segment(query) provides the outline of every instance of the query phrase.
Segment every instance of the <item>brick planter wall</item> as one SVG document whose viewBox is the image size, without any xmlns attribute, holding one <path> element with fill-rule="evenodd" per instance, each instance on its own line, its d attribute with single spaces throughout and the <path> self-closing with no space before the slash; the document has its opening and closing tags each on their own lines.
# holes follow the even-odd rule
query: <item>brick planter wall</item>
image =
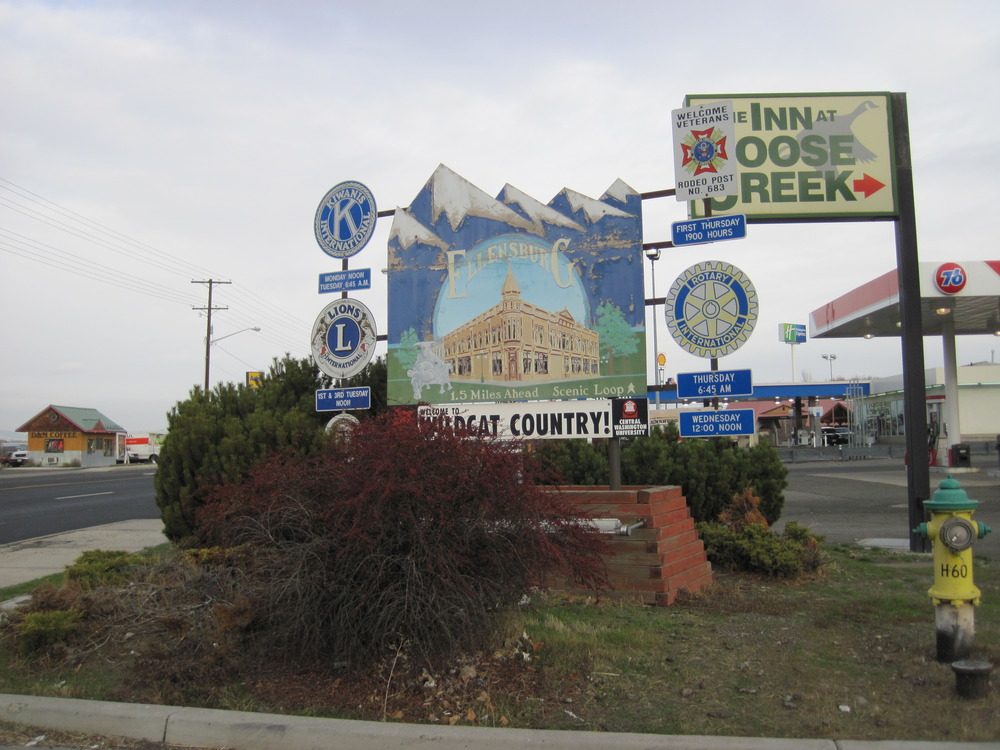
<svg viewBox="0 0 1000 750">
<path fill-rule="evenodd" d="M 642 520 L 645 524 L 628 536 L 605 536 L 614 555 L 607 560 L 610 581 L 614 588 L 609 595 L 638 598 L 647 603 L 666 606 L 674 603 L 680 590 L 695 592 L 714 581 L 712 571 L 680 487 L 674 486 L 642 487 L 627 487 L 617 490 L 586 486 L 564 486 L 559 490 L 585 514 L 597 518 L 617 518 L 627 525 Z"/>
</svg>

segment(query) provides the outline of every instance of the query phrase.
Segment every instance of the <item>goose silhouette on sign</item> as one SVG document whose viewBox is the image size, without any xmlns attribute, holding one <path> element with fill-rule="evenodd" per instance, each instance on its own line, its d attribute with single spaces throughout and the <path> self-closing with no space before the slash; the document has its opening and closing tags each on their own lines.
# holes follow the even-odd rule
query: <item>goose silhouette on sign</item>
<svg viewBox="0 0 1000 750">
<path fill-rule="evenodd" d="M 853 140 L 851 154 L 856 161 L 866 163 L 876 161 L 877 155 L 858 140 L 853 131 L 853 124 L 856 118 L 868 110 L 878 108 L 877 104 L 869 100 L 864 100 L 850 114 L 843 116 L 837 116 L 832 119 L 815 123 L 811 129 L 801 131 L 795 136 L 800 145 L 806 136 L 813 134 L 822 136 L 828 145 L 832 136 L 851 136 Z M 827 165 L 816 166 L 816 171 L 822 171 Z"/>
</svg>

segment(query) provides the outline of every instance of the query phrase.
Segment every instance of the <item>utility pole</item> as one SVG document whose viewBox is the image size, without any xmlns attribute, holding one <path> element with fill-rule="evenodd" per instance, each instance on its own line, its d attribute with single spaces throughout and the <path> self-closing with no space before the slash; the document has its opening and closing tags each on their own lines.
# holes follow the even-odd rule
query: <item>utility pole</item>
<svg viewBox="0 0 1000 750">
<path fill-rule="evenodd" d="M 229 307 L 213 307 L 212 303 L 213 289 L 213 285 L 224 284 L 230 284 L 233 282 L 208 279 L 210 280 L 192 280 L 192 283 L 208 285 L 208 301 L 206 307 L 193 307 L 192 309 L 200 311 L 206 311 L 207 315 L 207 323 L 205 341 L 205 360 L 204 383 L 204 390 L 207 396 L 209 392 L 211 338 L 212 332 L 212 312 L 215 310 L 227 310 Z"/>
</svg>

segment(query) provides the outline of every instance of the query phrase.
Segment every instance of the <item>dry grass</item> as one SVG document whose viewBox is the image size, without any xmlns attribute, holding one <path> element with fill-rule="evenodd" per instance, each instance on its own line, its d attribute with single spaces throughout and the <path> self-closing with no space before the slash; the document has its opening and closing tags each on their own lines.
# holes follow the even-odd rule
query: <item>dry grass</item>
<svg viewBox="0 0 1000 750">
<path fill-rule="evenodd" d="M 375 668 L 358 669 L 346 664 L 274 664 L 254 650 L 254 631 L 243 617 L 238 583 L 182 562 L 161 563 L 129 586 L 112 590 L 40 592 L 35 605 L 86 606 L 88 627 L 78 640 L 32 660 L 19 657 L 8 634 L 3 640 L 0 691 L 396 721 L 658 733 L 850 739 L 984 741 L 1000 737 L 1000 703 L 996 688 L 986 700 L 957 699 L 951 669 L 935 660 L 934 611 L 926 592 L 931 582 L 930 558 L 844 549 L 827 550 L 832 561 L 819 577 L 782 584 L 740 575 L 721 576 L 714 586 L 667 609 L 616 602 L 599 603 L 567 594 L 538 597 L 511 616 L 508 638 L 489 651 L 430 666 L 397 648 Z M 1000 578 L 995 562 L 976 560 L 976 578 L 984 599 L 976 614 L 978 656 L 1000 663 Z"/>
</svg>

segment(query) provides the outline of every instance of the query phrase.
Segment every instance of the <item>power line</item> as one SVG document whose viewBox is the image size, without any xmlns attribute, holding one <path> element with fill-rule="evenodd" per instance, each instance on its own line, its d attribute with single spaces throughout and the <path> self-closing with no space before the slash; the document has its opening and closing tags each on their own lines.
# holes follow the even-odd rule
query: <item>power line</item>
<svg viewBox="0 0 1000 750">
<path fill-rule="evenodd" d="M 144 257 L 144 262 L 183 276 L 189 276 L 196 272 L 200 275 L 212 275 L 210 272 L 186 261 L 179 261 L 149 245 L 137 240 L 46 199 L 0 176 L 0 187 L 47 209 L 59 216 L 109 236 L 113 240 L 123 243 L 134 251 L 138 250 Z M 108 241 L 87 232 L 81 232 L 60 219 L 50 217 L 7 198 L 0 198 L 11 209 L 65 232 L 89 241 L 133 259 L 132 252 L 109 244 Z M 192 270 L 187 272 L 174 267 L 182 263 Z M 164 259 L 174 261 L 171 263 L 164 263 Z"/>
<path fill-rule="evenodd" d="M 130 262 L 139 262 L 177 275 L 206 277 L 215 283 L 218 275 L 174 257 L 51 201 L 7 179 L 0 177 L 0 190 L 9 193 L 13 198 L 0 194 L 0 206 L 104 250 L 124 256 Z M 61 249 L 10 230 L 0 228 L 0 251 L 68 273 L 162 300 L 188 305 L 195 309 L 194 298 L 173 287 L 126 272 L 116 267 L 100 263 L 81 254 Z M 299 335 L 305 323 L 282 308 L 241 285 L 234 284 L 229 298 L 240 301 L 255 311 L 253 319 L 234 310 L 233 317 L 245 320 L 248 326 L 266 323 L 262 338 L 289 353 L 307 351 L 306 335 Z M 289 340 L 302 341 L 290 347 Z"/>
</svg>

